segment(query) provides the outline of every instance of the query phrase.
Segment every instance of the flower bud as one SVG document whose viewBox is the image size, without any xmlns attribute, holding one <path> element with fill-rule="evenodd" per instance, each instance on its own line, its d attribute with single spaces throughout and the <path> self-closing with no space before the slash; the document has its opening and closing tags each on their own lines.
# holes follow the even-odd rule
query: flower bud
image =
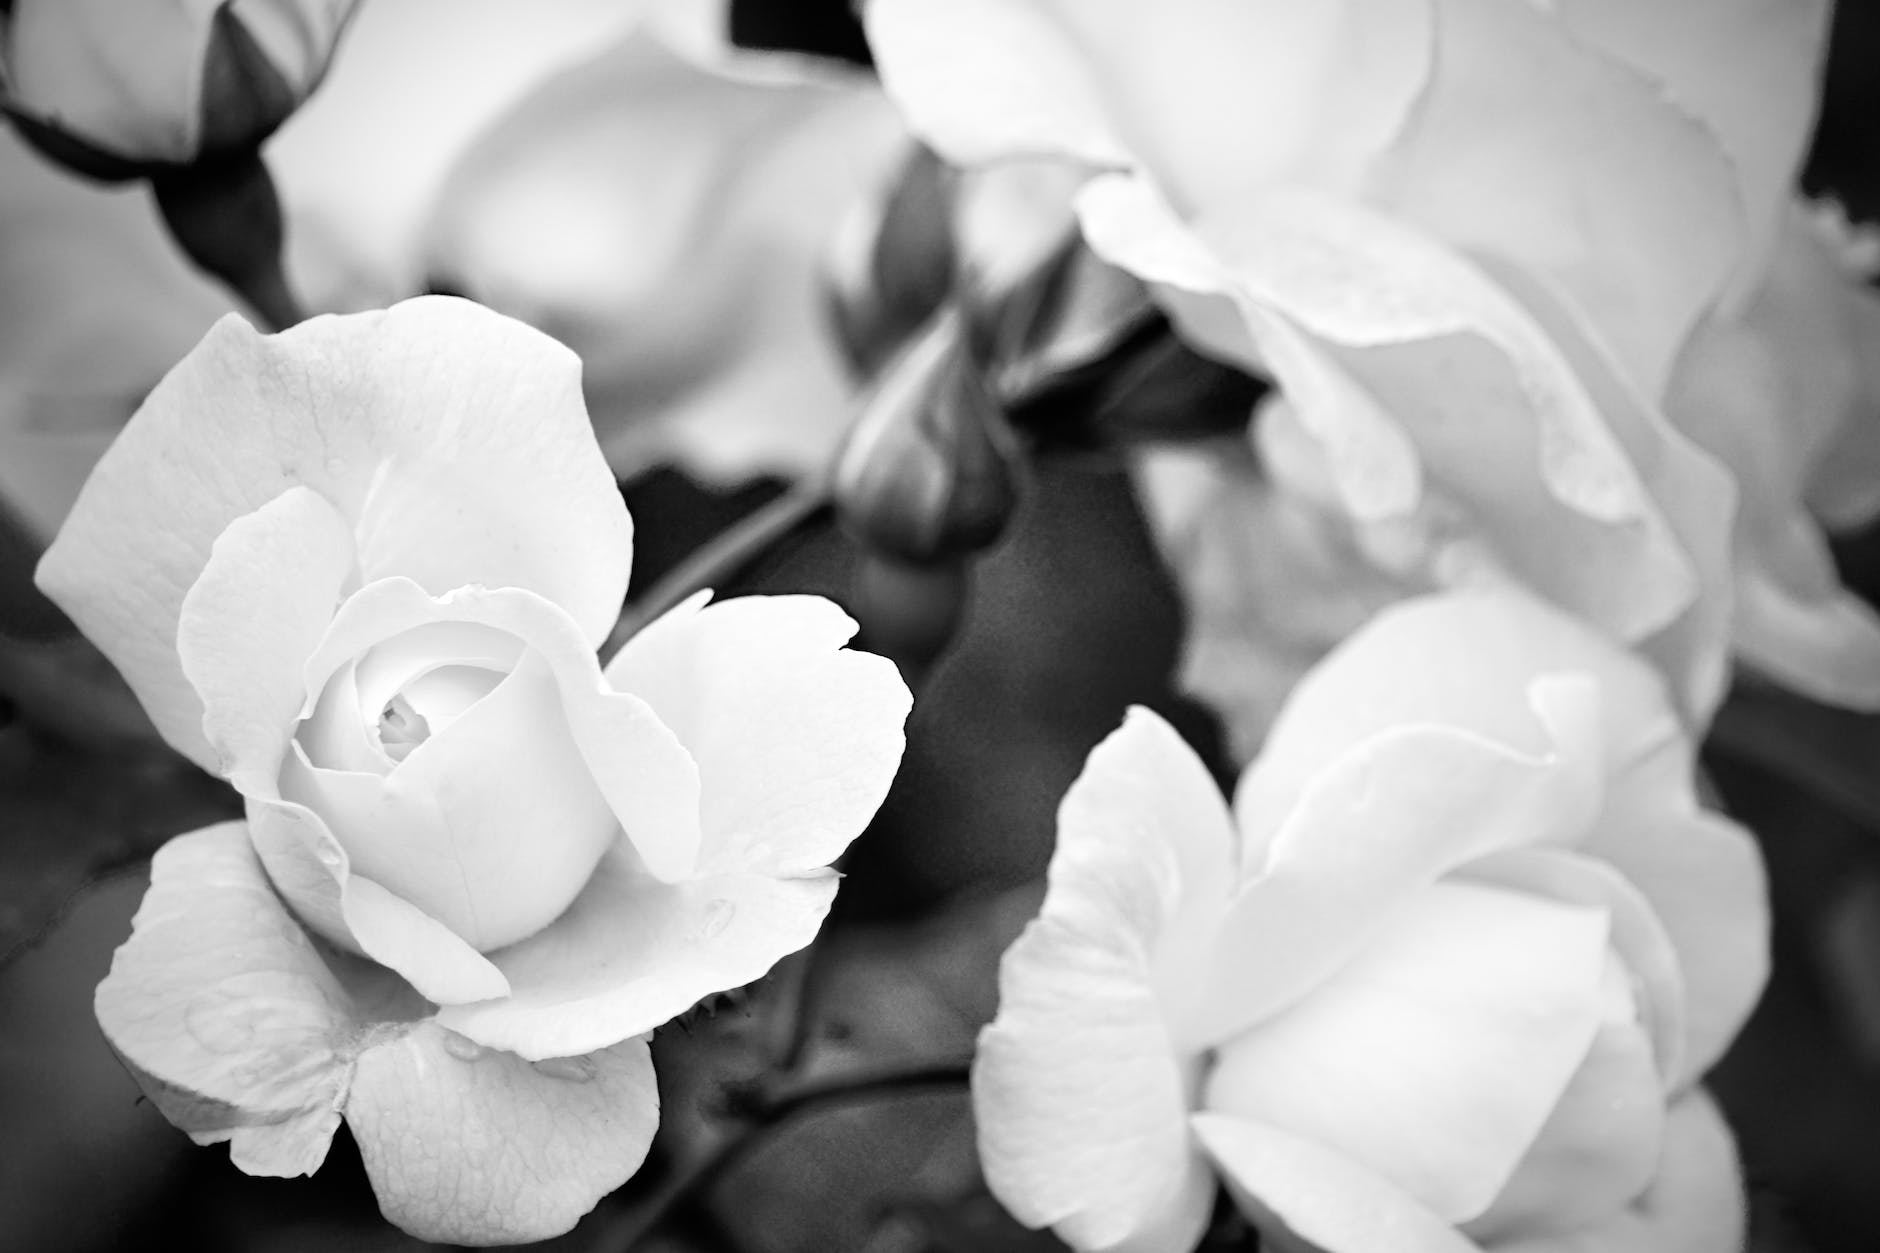
<svg viewBox="0 0 1880 1253">
<path fill-rule="evenodd" d="M 839 232 L 827 264 L 827 300 L 838 338 L 856 372 L 870 376 L 921 327 L 947 297 L 952 287 L 955 252 L 951 215 L 955 179 L 952 170 L 925 147 L 913 149 L 883 201 L 862 205 Z"/>
<path fill-rule="evenodd" d="M 0 83 L 4 84 L 7 109 L 24 135 L 54 159 L 94 177 L 116 180 L 137 177 L 163 167 L 251 152 L 281 124 L 318 84 L 357 0 L 16 0 L 0 22 Z"/>
<path fill-rule="evenodd" d="M 995 542 L 1015 507 L 1018 492 L 1015 444 L 962 339 L 959 315 L 948 310 L 889 367 L 838 457 L 834 493 L 839 517 L 846 528 L 870 548 L 913 564 L 927 565 L 981 550 Z"/>
</svg>

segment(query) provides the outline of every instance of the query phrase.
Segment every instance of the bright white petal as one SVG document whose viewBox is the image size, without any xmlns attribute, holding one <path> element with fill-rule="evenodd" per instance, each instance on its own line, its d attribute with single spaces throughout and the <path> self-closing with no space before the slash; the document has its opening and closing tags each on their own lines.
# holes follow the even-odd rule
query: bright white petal
<svg viewBox="0 0 1880 1253">
<path fill-rule="evenodd" d="M 120 667 L 169 741 L 201 760 L 210 760 L 200 729 L 201 707 L 176 658 L 174 642 L 182 602 L 226 526 L 293 486 L 309 486 L 353 522 L 364 579 L 405 574 L 437 594 L 467 584 L 528 588 L 561 605 L 596 644 L 611 626 L 623 596 L 630 556 L 630 521 L 593 439 L 579 393 L 579 362 L 548 338 L 464 301 L 424 297 L 380 313 L 311 320 L 277 336 L 261 337 L 237 318 L 224 319 L 163 381 L 102 460 L 38 571 L 39 582 Z"/>
<path fill-rule="evenodd" d="M 296 719 L 309 694 L 303 688 L 302 668 L 327 629 L 346 583 L 354 576 L 356 556 L 351 526 L 331 505 L 311 489 L 294 486 L 254 512 L 232 522 L 215 540 L 208 563 L 181 603 L 176 649 L 184 673 L 204 706 L 203 735 L 215 753 L 215 767 L 241 791 L 270 793 Z M 281 579 L 281 571 L 293 571 L 295 578 Z"/>
<path fill-rule="evenodd" d="M 165 1117 L 203 1143 L 230 1141 L 232 1158 L 248 1174 L 310 1175 L 321 1163 L 338 1122 L 349 1076 L 348 1045 L 373 1022 L 271 889 L 242 823 L 226 823 L 175 838 L 155 854 L 150 890 L 95 999 L 100 1025 Z M 424 1009 L 407 992 L 406 1016 Z M 380 992 L 390 980 L 360 976 Z"/>
<path fill-rule="evenodd" d="M 509 1054 L 481 1050 L 433 1023 L 424 1023 L 359 1053 L 345 1113 L 386 1219 L 424 1240 L 477 1245 L 521 1243 L 564 1233 L 604 1195 L 632 1177 L 645 1157 L 659 1119 L 659 1099 L 647 1043 L 636 1038 L 595 1053 L 534 1064 Z"/>
<path fill-rule="evenodd" d="M 608 665 L 606 675 L 616 689 L 646 702 L 697 763 L 703 832 L 698 863 L 700 873 L 804 873 L 834 861 L 875 814 L 899 765 L 911 696 L 894 666 L 884 658 L 844 648 L 857 626 L 839 607 L 819 596 L 741 597 L 709 605 L 697 596 L 638 632 Z"/>
<path fill-rule="evenodd" d="M 758 980 L 778 959 L 807 945 L 815 936 L 835 894 L 838 876 L 831 870 L 785 878 L 751 875 L 704 877 L 668 885 L 648 874 L 630 849 L 620 845 L 603 861 L 584 891 L 566 913 L 538 935 L 490 955 L 513 991 L 503 1000 L 442 1008 L 438 1021 L 483 1044 L 536 1059 L 590 1051 L 654 1029 L 707 996 Z"/>
<path fill-rule="evenodd" d="M 1412 1196 L 1335 1150 L 1316 1141 L 1240 1117 L 1209 1112 L 1193 1116 L 1195 1132 L 1219 1168 L 1241 1211 L 1264 1230 L 1290 1232 L 1328 1253 L 1368 1253 L 1387 1249 L 1397 1253 L 1481 1253 L 1480 1249 Z"/>
</svg>

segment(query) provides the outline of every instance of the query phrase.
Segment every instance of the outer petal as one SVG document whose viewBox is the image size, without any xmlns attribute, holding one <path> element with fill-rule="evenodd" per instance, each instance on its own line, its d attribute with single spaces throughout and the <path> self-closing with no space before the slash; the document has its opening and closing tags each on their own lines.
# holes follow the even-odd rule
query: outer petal
<svg viewBox="0 0 1880 1253">
<path fill-rule="evenodd" d="M 285 744 L 306 697 L 302 669 L 325 632 L 346 585 L 355 575 L 356 554 L 351 525 L 323 498 L 307 487 L 293 487 L 252 513 L 235 520 L 215 539 L 208 563 L 181 603 L 176 647 L 181 668 L 204 707 L 203 734 L 214 751 L 219 769 L 242 792 L 272 792 Z M 281 579 L 281 571 L 292 571 L 296 578 Z"/>
<path fill-rule="evenodd" d="M 1607 1221 L 1571 1233 L 1505 1241 L 1491 1245 L 1491 1253 L 1716 1253 L 1743 1248 L 1747 1214 L 1734 1142 L 1717 1108 L 1706 1093 L 1694 1090 L 1671 1107 L 1657 1178 L 1642 1197 Z"/>
<path fill-rule="evenodd" d="M 1559 740 L 1545 756 L 1527 756 L 1451 727 L 1401 724 L 1367 737 L 1313 777 L 1291 809 L 1280 816 L 1260 811 L 1244 797 L 1236 806 L 1246 844 L 1245 879 L 1198 971 L 1206 989 L 1193 1015 L 1180 1021 L 1182 1038 L 1213 1045 L 1291 1005 L 1371 945 L 1395 923 L 1399 911 L 1455 868 L 1501 850 L 1579 839 L 1600 804 L 1599 745 L 1593 737 L 1590 684 L 1560 695 L 1585 706 L 1562 720 Z"/>
<path fill-rule="evenodd" d="M 1701 588 L 1687 540 L 1639 475 L 1641 464 L 1676 483 L 1701 470 L 1684 464 L 1703 455 L 1647 422 L 1634 435 L 1613 420 L 1549 329 L 1497 277 L 1426 235 L 1355 205 L 1290 189 L 1260 198 L 1259 209 L 1217 215 L 1190 231 L 1141 181 L 1114 177 L 1093 181 L 1078 201 L 1085 232 L 1104 257 L 1159 285 L 1185 330 L 1243 363 L 1272 370 L 1286 391 L 1302 427 L 1321 445 L 1346 508 L 1363 520 L 1404 516 L 1419 509 L 1547 595 L 1629 640 L 1662 628 L 1691 603 Z M 1195 297 L 1235 300 L 1243 322 L 1237 340 L 1193 321 L 1219 315 Z"/>
<path fill-rule="evenodd" d="M 1726 817 L 1699 809 L 1693 794 L 1689 745 L 1674 739 L 1613 783 L 1608 810 L 1581 851 L 1612 863 L 1646 897 L 1677 952 L 1686 992 L 1685 1037 L 1682 1066 L 1665 1076 L 1670 1083 L 1699 1077 L 1719 1058 L 1747 1019 L 1768 978 L 1770 911 L 1762 857 L 1752 834 Z"/>
<path fill-rule="evenodd" d="M 914 130 L 928 143 L 959 164 L 976 164 L 1012 156 L 1064 156 L 1100 165 L 1125 165 L 1132 157 L 1104 101 L 1104 85 L 1055 15 L 1042 4 L 971 0 L 941 5 L 917 0 L 870 0 L 865 9 L 868 41 L 887 90 L 907 114 Z"/>
<path fill-rule="evenodd" d="M 1236 812 L 1268 815 L 1268 823 L 1289 811 L 1293 798 L 1317 771 L 1371 732 L 1402 723 L 1439 723 L 1467 731 L 1531 755 L 1547 751 L 1549 736 L 1535 702 L 1534 679 L 1545 674 L 1581 673 L 1596 680 L 1607 764 L 1629 761 L 1640 741 L 1676 733 L 1661 680 L 1646 666 L 1575 620 L 1513 587 L 1501 587 L 1415 598 L 1385 610 L 1346 641 L 1302 680 L 1271 731 L 1266 749 L 1240 781 Z"/>
<path fill-rule="evenodd" d="M 1240 1209 L 1265 1230 L 1296 1234 L 1326 1253 L 1365 1253 L 1387 1249 L 1397 1253 L 1481 1253 L 1478 1247 L 1413 1197 L 1357 1163 L 1318 1142 L 1254 1121 L 1225 1114 L 1201 1113 L 1192 1117 L 1195 1132 L 1219 1168 Z"/>
<path fill-rule="evenodd" d="M 1300 1003 L 1223 1044 L 1202 1096 L 1202 1107 L 1256 1120 L 1335 1147 L 1408 1190 L 1446 1220 L 1459 1221 L 1481 1215 L 1505 1185 L 1587 1055 L 1601 1021 L 1608 932 L 1604 912 L 1494 888 L 1445 881 L 1425 889 L 1399 908 L 1373 943 Z"/>
<path fill-rule="evenodd" d="M 353 522 L 365 579 L 403 573 L 437 594 L 468 583 L 529 588 L 562 605 L 596 644 L 607 633 L 624 595 L 631 524 L 589 431 L 579 392 L 577 359 L 550 340 L 466 302 L 423 297 L 382 313 L 312 320 L 277 336 L 260 337 L 237 318 L 225 319 L 159 386 L 97 468 L 40 568 L 40 583 L 120 667 L 169 741 L 205 765 L 215 764 L 200 730 L 201 705 L 183 675 L 173 646 L 183 597 L 206 565 L 214 540 L 228 524 L 294 486 L 310 486 Z"/>
<path fill-rule="evenodd" d="M 1671 102 L 1699 119 L 1713 132 L 1731 162 L 1748 228 L 1749 245 L 1737 277 L 1752 282 L 1765 264 L 1782 209 L 1813 129 L 1830 6 L 1825 0 L 1680 0 L 1642 5 L 1624 0 L 1566 0 L 1555 8 L 1564 25 L 1661 85 Z"/>
<path fill-rule="evenodd" d="M 763 472 L 811 473 L 823 470 L 852 415 L 854 385 L 826 318 L 825 253 L 846 208 L 879 192 L 908 144 L 894 109 L 865 76 L 808 75 L 798 58 L 747 53 L 707 68 L 685 62 L 644 26 L 612 49 L 548 81 L 466 150 L 444 187 L 429 236 L 429 271 L 455 289 L 549 331 L 581 355 L 595 427 L 617 473 L 627 475 L 674 456 L 694 476 L 732 482 Z M 711 7 L 688 2 L 682 12 L 697 20 Z M 739 72 L 754 62 L 772 73 L 763 78 Z"/>
<path fill-rule="evenodd" d="M 659 1099 L 647 1042 L 638 1038 L 592 1054 L 533 1064 L 509 1054 L 484 1052 L 433 1023 L 423 1023 L 360 1052 L 345 1112 L 386 1218 L 423 1240 L 476 1245 L 521 1243 L 560 1234 L 640 1168 L 658 1123 Z"/>
<path fill-rule="evenodd" d="M 646 702 L 697 762 L 702 826 L 698 874 L 791 874 L 808 872 L 834 861 L 874 815 L 899 766 L 911 696 L 894 666 L 884 658 L 843 648 L 857 626 L 835 603 L 813 596 L 743 597 L 706 606 L 702 594 L 674 609 L 633 637 L 607 666 L 607 679 L 617 690 Z"/>
<path fill-rule="evenodd" d="M 304 805 L 276 800 L 249 798 L 248 811 L 255 848 L 273 885 L 306 924 L 324 937 L 396 971 L 430 1001 L 443 1005 L 506 995 L 510 987 L 499 970 L 450 929 L 408 901 L 366 877 L 352 873 L 348 857 L 323 820 Z"/>
<path fill-rule="evenodd" d="M 706 996 L 750 983 L 763 975 L 779 959 L 813 940 L 834 897 L 838 876 L 830 869 L 782 879 L 756 875 L 724 875 L 666 884 L 648 874 L 624 844 L 609 854 L 570 909 L 541 933 L 491 955 L 513 990 L 506 999 L 440 1009 L 439 1021 L 478 1042 L 534 1059 L 581 1054 L 654 1029 Z"/>
<path fill-rule="evenodd" d="M 1166 723 L 1147 710 L 1132 710 L 1124 725 L 1098 747 L 1065 798 L 1044 908 L 1001 963 L 999 1016 L 981 1035 L 973 1079 L 982 1158 L 992 1190 L 1024 1223 L 1051 1226 L 1078 1249 L 1187 1249 L 1198 1236 L 1208 1212 L 1208 1173 L 1189 1141 L 1184 1119 L 1198 1075 L 1199 1050 L 1184 1054 L 1170 1033 L 1171 1002 L 1192 1000 L 1196 973 L 1182 968 L 1203 956 L 1231 874 L 1232 833 L 1217 792 L 1198 760 Z"/>
<path fill-rule="evenodd" d="M 1662 85 L 1573 38 L 1559 18 L 1537 6 L 1490 0 L 1438 0 L 1438 66 L 1402 137 L 1374 175 L 1373 194 L 1379 202 L 1453 244 L 1502 257 L 1549 276 L 1596 322 L 1648 395 L 1657 395 L 1685 336 L 1739 264 L 1745 231 L 1732 168 L 1710 131 L 1666 101 Z"/>
<path fill-rule="evenodd" d="M 100 1024 L 164 1115 L 202 1143 L 229 1140 L 234 1162 L 248 1173 L 270 1175 L 310 1174 L 323 1160 L 344 1103 L 352 1058 L 384 1023 L 421 1014 L 424 1005 L 389 979 L 320 953 L 276 898 L 240 823 L 227 823 L 175 838 L 154 858 L 151 889 L 95 1000 Z M 337 970 L 348 970 L 364 1002 L 343 984 Z"/>
</svg>

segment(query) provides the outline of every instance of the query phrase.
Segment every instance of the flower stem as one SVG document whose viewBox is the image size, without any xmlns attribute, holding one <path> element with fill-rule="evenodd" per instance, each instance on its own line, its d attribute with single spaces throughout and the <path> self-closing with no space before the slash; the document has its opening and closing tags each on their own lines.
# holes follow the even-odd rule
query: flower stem
<svg viewBox="0 0 1880 1253">
<path fill-rule="evenodd" d="M 676 565 L 626 608 L 600 651 L 603 661 L 609 660 L 634 633 L 701 589 L 728 584 L 788 538 L 823 518 L 832 507 L 828 480 L 820 476 L 801 483 L 738 521 Z"/>
<path fill-rule="evenodd" d="M 930 1089 L 965 1088 L 970 1070 L 967 1062 L 952 1062 L 865 1076 L 807 1082 L 772 1093 L 746 1096 L 737 1109 L 750 1125 L 700 1160 L 693 1168 L 672 1178 L 620 1226 L 619 1247 L 626 1253 L 631 1253 L 674 1217 L 702 1201 L 717 1182 L 754 1152 L 772 1131 L 800 1115 L 824 1111 Z"/>
</svg>

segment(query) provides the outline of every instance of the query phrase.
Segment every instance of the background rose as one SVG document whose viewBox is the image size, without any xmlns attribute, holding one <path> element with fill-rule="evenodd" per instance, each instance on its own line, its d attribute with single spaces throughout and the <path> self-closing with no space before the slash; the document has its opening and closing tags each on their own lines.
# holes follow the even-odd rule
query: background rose
<svg viewBox="0 0 1880 1253">
<path fill-rule="evenodd" d="M 1156 282 L 1187 335 L 1210 350 L 1273 373 L 1291 396 L 1302 431 L 1319 445 L 1342 504 L 1362 523 L 1428 509 L 1480 535 L 1520 579 L 1628 642 L 1641 642 L 1672 677 L 1687 710 L 1701 716 L 1718 695 L 1728 620 L 1728 477 L 1657 410 L 1679 347 L 1711 303 L 1755 282 L 1809 124 L 1825 5 L 1767 3 L 1533 6 L 1486 0 L 1399 0 L 1160 7 L 873 0 L 869 34 L 887 85 L 919 133 L 956 160 L 973 162 L 1052 152 L 1097 170 L 1079 206 L 1088 238 L 1108 258 Z"/>
<path fill-rule="evenodd" d="M 588 428 L 574 356 L 541 335 L 462 300 L 426 297 L 378 314 L 316 319 L 272 338 L 228 318 L 165 379 L 100 463 L 40 567 L 40 583 L 120 667 L 166 739 L 244 793 L 248 822 L 187 835 L 160 859 L 150 900 L 98 997 L 99 1020 L 167 1116 L 202 1140 L 231 1140 L 235 1162 L 253 1173 L 296 1174 L 316 1168 L 342 1111 L 356 1129 L 387 1215 L 427 1237 L 477 1242 L 537 1238 L 562 1229 L 638 1165 L 657 1119 L 642 1035 L 706 995 L 746 983 L 813 937 L 836 889 L 830 862 L 873 814 L 898 763 L 908 693 L 887 661 L 840 649 L 855 625 L 819 597 L 692 600 L 639 632 L 603 671 L 592 650 L 611 628 L 626 586 L 631 524 Z M 582 1160 L 567 1184 L 540 1195 L 517 1154 L 539 1150 Z M 421 1137 L 411 1125 L 461 1099 L 486 1130 Z M 545 1143 L 509 1147 L 505 1122 L 525 1104 Z M 530 1094 L 540 1081 L 597 1080 L 584 1096 Z M 455 1202 L 465 1185 L 490 1191 L 485 1210 Z M 542 1122 L 541 1100 L 572 1115 Z"/>
<path fill-rule="evenodd" d="M 1064 803 L 1045 907 L 1002 965 L 1000 1017 L 982 1034 L 973 1085 L 987 1179 L 1013 1213 L 1084 1248 L 1190 1248 L 1208 1217 L 1212 1159 L 1254 1221 L 1337 1253 L 1373 1249 L 1724 1249 L 1741 1236 L 1741 1200 L 1727 1134 L 1694 1083 L 1737 1031 L 1766 975 L 1766 917 L 1759 858 L 1745 832 L 1697 806 L 1690 785 L 1691 750 L 1654 674 L 1580 625 L 1518 592 L 1488 591 L 1421 598 L 1384 612 L 1301 682 L 1227 811 L 1197 758 L 1155 716 L 1139 712 L 1097 750 Z"/>
</svg>

